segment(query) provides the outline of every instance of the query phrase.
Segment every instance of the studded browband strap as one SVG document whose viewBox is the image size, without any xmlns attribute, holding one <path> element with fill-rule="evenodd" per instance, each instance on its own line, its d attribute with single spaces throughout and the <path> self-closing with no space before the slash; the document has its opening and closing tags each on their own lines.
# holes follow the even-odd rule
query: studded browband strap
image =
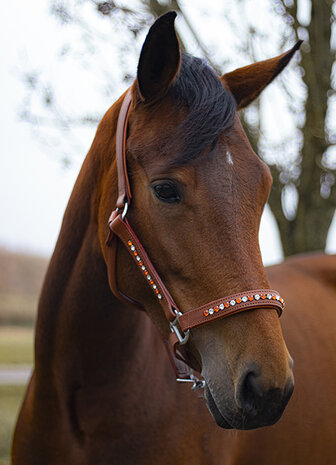
<svg viewBox="0 0 336 465">
<path fill-rule="evenodd" d="M 112 291 L 117 298 L 123 302 L 143 310 L 142 305 L 120 291 L 118 286 L 116 268 L 118 243 L 121 241 L 133 258 L 140 272 L 152 290 L 157 300 L 161 305 L 170 326 L 169 344 L 176 356 L 182 361 L 195 368 L 187 355 L 184 345 L 188 340 L 191 329 L 198 327 L 218 319 L 222 318 L 248 310 L 264 308 L 274 308 L 280 317 L 285 304 L 277 291 L 266 289 L 249 290 L 225 297 L 183 313 L 179 309 L 170 293 L 165 286 L 140 241 L 131 227 L 126 217 L 127 211 L 132 198 L 126 163 L 126 139 L 128 116 L 132 100 L 130 88 L 126 93 L 119 114 L 116 133 L 116 156 L 118 179 L 118 197 L 116 207 L 108 220 L 109 234 L 106 242 L 108 246 L 107 264 L 109 283 Z"/>
</svg>

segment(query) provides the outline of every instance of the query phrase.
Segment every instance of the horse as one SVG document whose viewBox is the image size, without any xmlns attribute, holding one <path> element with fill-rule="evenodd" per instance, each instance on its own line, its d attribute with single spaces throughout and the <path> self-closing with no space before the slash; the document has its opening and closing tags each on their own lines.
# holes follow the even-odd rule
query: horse
<svg viewBox="0 0 336 465">
<path fill-rule="evenodd" d="M 147 34 L 139 59 L 136 80 L 105 114 L 74 186 L 40 296 L 36 329 L 35 364 L 15 429 L 12 451 L 12 465 L 139 464 L 278 465 L 330 465 L 335 463 L 336 425 L 336 256 L 319 255 L 295 257 L 264 270 L 257 238 L 260 219 L 273 182 L 267 165 L 253 152 L 236 113 L 253 101 L 286 66 L 301 43 L 280 56 L 246 66 L 218 77 L 203 60 L 181 53 L 174 27 L 175 13 L 170 12 L 156 20 Z M 193 391 L 188 382 L 177 383 L 172 365 L 179 361 L 193 369 L 183 381 L 193 381 Z M 174 340 L 167 350 L 166 340 Z M 296 384 L 294 392 L 293 358 Z"/>
</svg>

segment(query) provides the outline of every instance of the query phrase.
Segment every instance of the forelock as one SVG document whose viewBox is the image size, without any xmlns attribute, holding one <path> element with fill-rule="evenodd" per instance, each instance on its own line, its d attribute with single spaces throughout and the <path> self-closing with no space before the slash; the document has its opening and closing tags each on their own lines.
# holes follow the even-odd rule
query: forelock
<svg viewBox="0 0 336 465">
<path fill-rule="evenodd" d="M 186 54 L 182 54 L 181 66 L 177 77 L 171 87 L 170 92 L 174 102 L 177 106 L 187 108 L 187 115 L 177 129 L 179 138 L 184 140 L 183 149 L 176 160 L 172 160 L 172 163 L 183 164 L 196 157 L 203 152 L 205 148 L 213 144 L 217 141 L 219 135 L 232 126 L 236 109 L 235 101 L 231 93 L 226 90 L 219 78 L 204 60 Z"/>
</svg>

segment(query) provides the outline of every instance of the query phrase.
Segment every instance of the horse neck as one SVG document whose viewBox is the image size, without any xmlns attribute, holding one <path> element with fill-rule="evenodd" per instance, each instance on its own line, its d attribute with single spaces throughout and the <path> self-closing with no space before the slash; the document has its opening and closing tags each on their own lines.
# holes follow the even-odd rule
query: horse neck
<svg viewBox="0 0 336 465">
<path fill-rule="evenodd" d="M 97 213 L 100 200 L 99 187 L 105 168 L 106 160 L 102 159 L 101 153 L 105 154 L 113 136 L 111 125 L 115 127 L 118 104 L 116 108 L 112 107 L 103 120 L 76 182 L 65 213 L 59 237 L 47 272 L 40 299 L 36 335 L 36 370 L 55 370 L 55 364 L 73 375 L 77 371 L 77 377 L 93 376 L 97 379 L 108 376 L 109 366 L 116 370 L 123 370 L 125 364 L 129 364 L 133 354 L 144 348 L 144 344 L 150 344 L 152 331 L 148 319 L 142 312 L 126 308 L 114 297 L 109 289 L 105 264 L 98 238 L 98 228 Z M 109 140 L 104 140 L 105 126 L 109 122 Z"/>
</svg>

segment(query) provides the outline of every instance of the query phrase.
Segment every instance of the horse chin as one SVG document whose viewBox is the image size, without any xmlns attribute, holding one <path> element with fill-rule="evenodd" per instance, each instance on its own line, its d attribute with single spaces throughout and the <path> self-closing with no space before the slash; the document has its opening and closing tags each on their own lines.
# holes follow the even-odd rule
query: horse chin
<svg viewBox="0 0 336 465">
<path fill-rule="evenodd" d="M 208 386 L 206 386 L 205 391 L 205 396 L 208 408 L 216 423 L 216 424 L 222 428 L 227 429 L 232 429 L 233 427 L 224 417 L 219 410 L 215 402 Z"/>
</svg>

